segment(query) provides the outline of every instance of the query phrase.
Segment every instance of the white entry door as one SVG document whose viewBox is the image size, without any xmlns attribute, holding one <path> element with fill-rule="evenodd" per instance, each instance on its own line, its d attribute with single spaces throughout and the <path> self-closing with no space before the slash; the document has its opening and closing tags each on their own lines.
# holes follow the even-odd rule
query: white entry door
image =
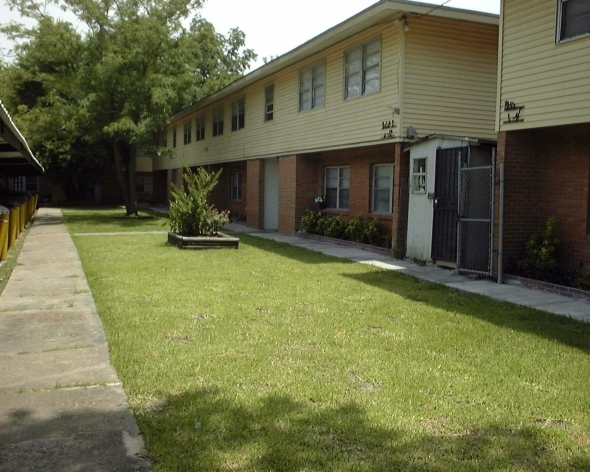
<svg viewBox="0 0 590 472">
<path fill-rule="evenodd" d="M 270 158 L 264 160 L 264 170 L 265 174 L 264 181 L 264 229 L 271 230 L 278 230 L 279 200 L 279 160 L 276 158 Z"/>
</svg>

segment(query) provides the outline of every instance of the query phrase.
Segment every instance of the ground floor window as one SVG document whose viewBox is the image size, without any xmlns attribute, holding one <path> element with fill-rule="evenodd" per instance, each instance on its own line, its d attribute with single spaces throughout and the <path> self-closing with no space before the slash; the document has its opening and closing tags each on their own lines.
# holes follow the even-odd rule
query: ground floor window
<svg viewBox="0 0 590 472">
<path fill-rule="evenodd" d="M 136 192 L 140 193 L 153 194 L 153 176 L 136 176 Z"/>
<path fill-rule="evenodd" d="M 231 187 L 230 196 L 231 200 L 236 201 L 240 201 L 242 198 L 242 172 L 231 172 Z"/>
<path fill-rule="evenodd" d="M 377 213 L 388 214 L 392 213 L 393 181 L 393 164 L 377 164 L 373 166 L 372 181 L 372 212 Z"/>
<path fill-rule="evenodd" d="M 338 167 L 327 167 L 325 170 L 325 191 L 326 207 L 328 208 L 343 209 L 349 209 L 350 168 L 347 166 L 340 166 Z"/>
<path fill-rule="evenodd" d="M 415 158 L 412 163 L 412 167 L 411 188 L 412 193 L 426 193 L 426 175 L 427 177 L 426 168 L 426 158 Z"/>
<path fill-rule="evenodd" d="M 22 176 L 20 177 L 16 177 L 12 179 L 12 190 L 15 191 L 38 192 L 38 177 L 34 176 Z"/>
</svg>

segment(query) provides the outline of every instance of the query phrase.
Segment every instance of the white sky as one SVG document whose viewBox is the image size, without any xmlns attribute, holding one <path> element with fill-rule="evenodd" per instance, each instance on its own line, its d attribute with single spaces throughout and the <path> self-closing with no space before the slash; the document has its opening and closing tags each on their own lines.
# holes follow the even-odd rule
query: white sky
<svg viewBox="0 0 590 472">
<path fill-rule="evenodd" d="M 225 34 L 233 27 L 239 27 L 246 35 L 246 46 L 254 50 L 258 55 L 258 61 L 252 65 L 252 70 L 263 64 L 263 57 L 277 56 L 285 53 L 374 4 L 378 0 L 299 0 L 295 2 L 276 0 L 206 0 L 200 15 L 212 23 L 218 32 Z M 451 0 L 444 6 L 482 11 L 499 14 L 500 0 Z M 0 23 L 6 23 L 11 20 L 19 20 L 18 14 L 9 10 L 4 0 L 0 0 Z M 424 3 L 442 4 L 444 0 L 429 0 Z"/>
</svg>

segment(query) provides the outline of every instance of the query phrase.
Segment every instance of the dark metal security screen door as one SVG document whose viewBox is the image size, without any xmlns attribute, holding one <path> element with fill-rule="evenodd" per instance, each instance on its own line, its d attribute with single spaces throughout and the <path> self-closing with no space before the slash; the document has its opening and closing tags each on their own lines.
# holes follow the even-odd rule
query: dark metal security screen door
<svg viewBox="0 0 590 472">
<path fill-rule="evenodd" d="M 458 249 L 457 268 L 460 273 L 470 273 L 488 276 L 492 275 L 493 263 L 492 253 L 493 247 L 493 227 L 492 220 L 494 212 L 495 148 L 482 146 L 470 148 L 467 162 L 462 162 L 459 179 L 459 215 L 457 239 L 458 243 Z"/>
<path fill-rule="evenodd" d="M 438 149 L 436 154 L 435 175 L 435 191 L 433 221 L 432 245 L 431 256 L 433 260 L 439 260 L 451 262 L 456 262 L 457 256 L 457 230 L 458 208 L 458 177 L 459 161 L 466 158 L 468 148 L 460 147 L 461 148 Z"/>
</svg>

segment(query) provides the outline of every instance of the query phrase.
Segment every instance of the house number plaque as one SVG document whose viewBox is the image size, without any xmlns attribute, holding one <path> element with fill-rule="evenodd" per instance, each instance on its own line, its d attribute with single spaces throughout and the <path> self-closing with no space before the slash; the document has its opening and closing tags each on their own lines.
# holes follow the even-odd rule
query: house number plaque
<svg viewBox="0 0 590 472">
<path fill-rule="evenodd" d="M 396 125 L 393 120 L 385 120 L 387 121 L 382 121 L 382 129 L 384 132 L 382 139 L 394 138 L 393 130 L 396 126 Z"/>
<path fill-rule="evenodd" d="M 504 112 L 514 112 L 514 114 L 508 113 L 507 119 L 502 123 L 506 124 L 520 122 L 525 121 L 521 116 L 521 112 L 526 106 L 519 106 L 514 103 L 515 102 L 505 101 L 504 106 Z"/>
</svg>

